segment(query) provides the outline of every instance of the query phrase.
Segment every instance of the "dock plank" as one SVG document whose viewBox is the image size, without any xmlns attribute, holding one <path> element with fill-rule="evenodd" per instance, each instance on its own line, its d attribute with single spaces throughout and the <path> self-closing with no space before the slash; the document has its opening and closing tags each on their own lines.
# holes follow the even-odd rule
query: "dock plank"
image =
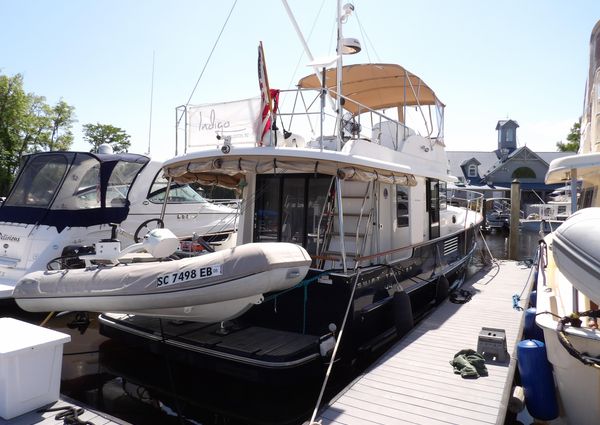
<svg viewBox="0 0 600 425">
<path fill-rule="evenodd" d="M 497 267 L 477 274 L 462 287 L 474 293 L 472 299 L 464 304 L 454 304 L 447 300 L 387 352 L 366 372 L 340 393 L 321 413 L 322 423 L 334 425 L 374 424 L 385 425 L 408 424 L 461 424 L 503 424 L 516 365 L 516 343 L 521 339 L 524 317 L 523 311 L 515 310 L 512 304 L 512 294 L 522 294 L 522 298 L 527 298 L 531 289 L 529 285 L 530 268 L 511 261 L 501 261 Z M 487 362 L 489 376 L 476 379 L 464 379 L 454 373 L 449 363 L 458 351 L 468 348 L 477 349 L 478 338 L 482 327 L 505 329 L 509 360 L 503 363 Z"/>
<path fill-rule="evenodd" d="M 45 411 L 46 409 L 68 407 L 81 407 L 76 401 L 66 398 L 62 398 L 59 400 L 43 407 L 8 420 L 4 419 L 0 417 L 0 425 L 52 425 L 63 424 L 62 420 L 59 421 L 54 418 L 60 412 L 52 411 Z M 130 425 L 129 423 L 120 420 L 90 409 L 87 407 L 83 407 L 86 410 L 78 418 L 82 421 L 88 421 L 96 425 Z"/>
</svg>

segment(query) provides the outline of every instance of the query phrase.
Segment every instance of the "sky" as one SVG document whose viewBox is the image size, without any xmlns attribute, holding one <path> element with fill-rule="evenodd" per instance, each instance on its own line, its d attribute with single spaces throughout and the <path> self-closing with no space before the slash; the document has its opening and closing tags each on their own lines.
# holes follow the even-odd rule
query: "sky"
<svg viewBox="0 0 600 425">
<path fill-rule="evenodd" d="M 51 105 L 62 99 L 75 108 L 74 149 L 87 150 L 91 147 L 82 140 L 81 126 L 87 123 L 110 124 L 121 128 L 132 137 L 130 152 L 146 153 L 163 160 L 175 154 L 176 106 L 235 100 L 258 96 L 257 47 L 262 40 L 271 88 L 289 88 L 310 71 L 301 44 L 280 1 L 276 0 L 162 0 L 0 0 L 0 73 L 7 75 L 23 74 L 25 91 L 44 96 Z M 493 151 L 497 145 L 496 121 L 511 118 L 519 123 L 518 146 L 526 145 L 535 151 L 556 151 L 556 142 L 564 140 L 581 114 L 589 59 L 589 39 L 592 28 L 600 18 L 600 0 L 419 0 L 354 0 L 355 12 L 344 26 L 344 36 L 359 38 L 364 49 L 344 63 L 377 62 L 400 64 L 423 79 L 445 104 L 445 139 L 448 151 Z M 334 54 L 336 0 L 287 0 L 315 58 Z"/>
</svg>

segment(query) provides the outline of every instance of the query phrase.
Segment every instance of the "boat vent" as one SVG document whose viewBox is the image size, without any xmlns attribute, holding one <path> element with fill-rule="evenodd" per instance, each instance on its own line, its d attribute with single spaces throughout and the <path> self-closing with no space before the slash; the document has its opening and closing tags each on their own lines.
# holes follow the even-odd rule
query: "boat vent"
<svg viewBox="0 0 600 425">
<path fill-rule="evenodd" d="M 443 252 L 444 256 L 446 256 L 455 252 L 458 250 L 458 237 L 455 237 L 444 241 L 444 247 Z"/>
</svg>

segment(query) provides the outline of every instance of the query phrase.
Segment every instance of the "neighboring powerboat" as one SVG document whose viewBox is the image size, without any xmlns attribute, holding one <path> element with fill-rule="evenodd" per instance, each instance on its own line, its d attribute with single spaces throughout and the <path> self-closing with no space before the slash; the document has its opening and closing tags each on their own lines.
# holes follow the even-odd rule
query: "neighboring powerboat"
<svg viewBox="0 0 600 425">
<path fill-rule="evenodd" d="M 563 407 L 561 414 L 566 423 L 595 424 L 600 414 L 600 335 L 597 324 L 597 318 L 600 314 L 598 307 L 600 303 L 600 277 L 598 271 L 600 267 L 600 207 L 590 207 L 578 211 L 566 220 L 558 229 L 546 236 L 541 244 L 540 267 L 537 284 L 537 312 L 536 323 L 543 330 L 548 359 L 553 366 L 559 404 Z M 600 176 L 600 157 L 598 157 L 598 171 Z M 552 163 L 548 173 L 552 173 Z"/>
<path fill-rule="evenodd" d="M 600 293 L 600 112 L 597 100 L 600 92 L 600 20 L 592 32 L 590 49 L 591 53 L 590 67 L 584 112 L 581 125 L 581 146 L 579 154 L 556 159 L 551 162 L 546 176 L 546 184 L 570 183 L 572 203 L 579 210 L 572 215 L 554 232 L 546 236 L 541 244 L 537 290 L 537 311 L 536 322 L 543 330 L 548 359 L 553 367 L 554 377 L 561 410 L 557 422 L 582 425 L 597 424 L 600 417 L 600 334 L 598 328 Z M 582 190 L 577 195 L 579 184 Z"/>
<path fill-rule="evenodd" d="M 529 205 L 529 209 L 536 211 L 528 215 L 527 218 L 520 219 L 520 226 L 522 230 L 547 233 L 556 230 L 571 214 L 571 201 L 566 201 L 552 201 L 542 204 L 535 204 Z"/>
<path fill-rule="evenodd" d="M 510 221 L 511 213 L 510 208 L 511 202 L 510 198 L 488 198 L 484 200 L 484 209 L 485 219 L 483 228 L 488 231 L 493 230 L 497 230 L 508 231 L 510 228 Z"/>
<path fill-rule="evenodd" d="M 110 150 L 97 154 L 86 152 L 43 152 L 25 156 L 14 184 L 6 200 L 0 207 L 0 298 L 9 298 L 17 281 L 27 273 L 46 269 L 46 264 L 55 258 L 90 251 L 94 243 L 111 235 L 111 223 L 119 223 L 118 235 L 123 247 L 139 241 L 148 230 L 166 225 L 180 238 L 205 237 L 225 247 L 234 245 L 236 223 L 238 212 L 236 199 L 222 204 L 209 201 L 188 185 L 169 183 L 161 174 L 162 161 L 152 161 L 148 156 L 125 153 L 115 154 Z M 169 207 L 161 220 L 161 212 L 166 202 Z"/>
</svg>

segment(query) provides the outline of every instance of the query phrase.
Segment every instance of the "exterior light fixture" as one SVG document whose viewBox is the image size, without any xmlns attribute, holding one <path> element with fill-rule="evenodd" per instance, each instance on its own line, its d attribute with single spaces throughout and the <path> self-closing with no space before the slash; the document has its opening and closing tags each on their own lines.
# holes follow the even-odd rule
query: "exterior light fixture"
<svg viewBox="0 0 600 425">
<path fill-rule="evenodd" d="M 361 50 L 361 46 L 359 40 L 355 38 L 344 38 L 340 40 L 341 48 L 341 54 L 349 55 L 359 53 Z"/>
</svg>

